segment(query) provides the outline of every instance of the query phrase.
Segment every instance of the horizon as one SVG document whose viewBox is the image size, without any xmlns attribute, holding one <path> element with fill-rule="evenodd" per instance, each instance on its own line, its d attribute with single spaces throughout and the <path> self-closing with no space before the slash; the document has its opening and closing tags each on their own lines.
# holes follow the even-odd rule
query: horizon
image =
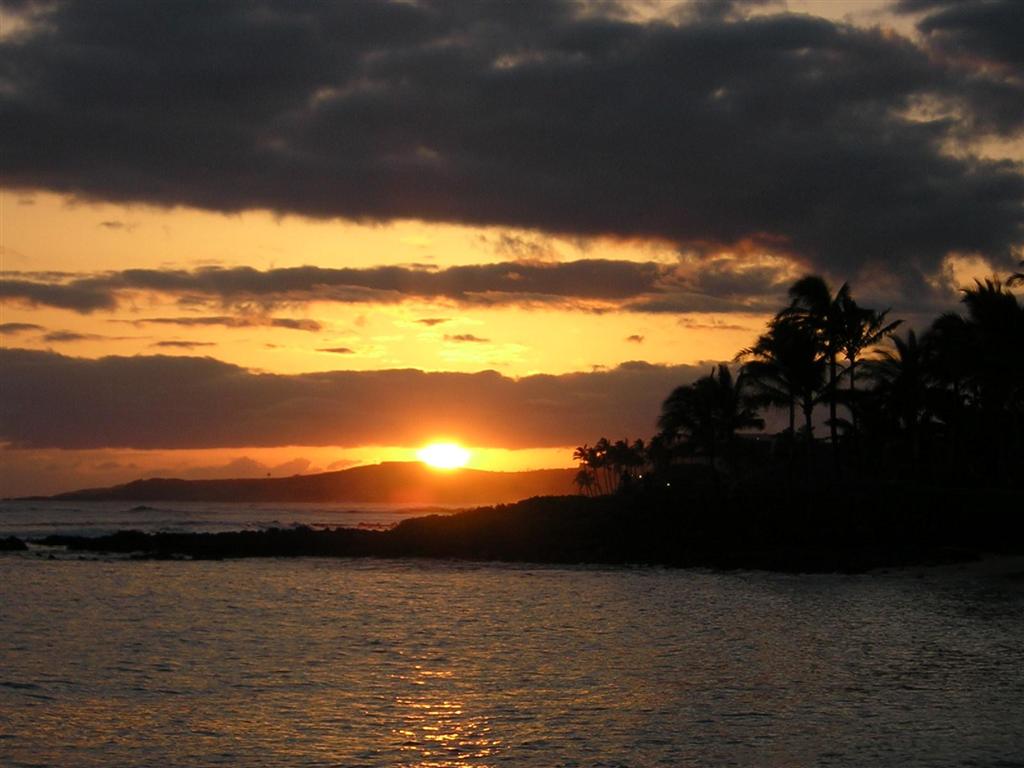
<svg viewBox="0 0 1024 768">
<path fill-rule="evenodd" d="M 483 470 L 465 466 L 441 469 L 432 466 L 421 460 L 407 461 L 390 460 L 373 463 L 362 464 L 341 469 L 315 473 L 306 472 L 289 475 L 239 476 L 210 477 L 206 478 L 186 478 L 170 476 L 142 476 L 129 481 L 111 486 L 104 486 L 92 488 L 68 488 L 54 494 L 17 497 L 0 497 L 0 501 L 13 501 L 47 499 L 85 491 L 103 490 L 141 483 L 160 482 L 208 482 L 277 481 L 326 474 L 339 474 L 364 469 L 383 468 L 393 465 L 422 468 L 425 474 L 435 474 L 442 478 L 458 478 L 460 474 L 493 475 L 520 475 L 534 473 L 567 472 L 574 471 L 574 467 L 560 467 L 519 470 Z M 339 503 L 346 499 L 337 499 Z"/>
<path fill-rule="evenodd" d="M 1022 23 L 1019 4 L 996 2 L 959 7 L 942 2 L 736 2 L 669 5 L 545 3 L 512 13 L 486 5 L 358 3 L 262 16 L 227 7 L 186 14 L 175 8 L 94 7 L 87 3 L 15 4 L 3 10 L 0 52 L 9 72 L 0 102 L 15 130 L 2 140 L 0 210 L 0 497 L 43 495 L 161 475 L 195 479 L 292 476 L 408 459 L 432 443 L 455 442 L 469 451 L 467 467 L 499 472 L 574 467 L 573 448 L 600 437 L 649 438 L 665 396 L 755 343 L 796 278 L 819 273 L 835 287 L 849 281 L 859 302 L 921 329 L 942 311 L 958 311 L 959 290 L 986 276 L 1010 273 L 1024 253 L 1024 71 L 1004 33 Z"/>
</svg>

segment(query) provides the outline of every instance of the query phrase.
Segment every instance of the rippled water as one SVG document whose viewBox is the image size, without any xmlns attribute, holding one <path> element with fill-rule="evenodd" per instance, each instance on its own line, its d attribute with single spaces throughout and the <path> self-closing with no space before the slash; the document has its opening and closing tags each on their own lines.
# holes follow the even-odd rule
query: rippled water
<svg viewBox="0 0 1024 768">
<path fill-rule="evenodd" d="M 408 517 L 431 513 L 450 512 L 456 509 L 454 505 L 428 507 L 381 503 L 225 503 L 203 502 L 152 502 L 142 503 L 119 501 L 90 502 L 68 501 L 20 501 L 0 500 L 0 537 L 39 538 L 54 534 L 97 536 L 127 529 L 151 532 L 208 532 L 263 529 L 274 526 L 281 527 L 304 525 L 316 528 L 331 527 L 388 527 Z"/>
<path fill-rule="evenodd" d="M 538 568 L 422 561 L 340 560 L 257 560 L 226 562 L 154 562 L 45 560 L 30 554 L 0 555 L 0 765 L 67 766 L 328 766 L 836 765 L 841 766 L 1021 765 L 1024 750 L 1024 581 L 1001 574 L 952 569 L 859 576 L 807 577 L 636 569 Z"/>
</svg>

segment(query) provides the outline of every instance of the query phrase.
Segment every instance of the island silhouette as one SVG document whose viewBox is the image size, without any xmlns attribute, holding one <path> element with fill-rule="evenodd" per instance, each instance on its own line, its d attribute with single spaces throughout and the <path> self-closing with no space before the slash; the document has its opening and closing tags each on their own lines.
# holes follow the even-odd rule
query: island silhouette
<svg viewBox="0 0 1024 768">
<path fill-rule="evenodd" d="M 473 505 L 512 502 L 529 496 L 562 495 L 572 492 L 575 471 L 570 469 L 548 469 L 512 472 L 496 472 L 472 469 L 435 470 L 419 462 L 386 462 L 330 472 L 277 478 L 190 480 L 171 478 L 149 478 L 109 487 L 76 490 L 42 498 L 66 501 L 109 501 L 272 502 L 358 502 L 425 505 L 436 504 L 456 504 Z"/>
</svg>

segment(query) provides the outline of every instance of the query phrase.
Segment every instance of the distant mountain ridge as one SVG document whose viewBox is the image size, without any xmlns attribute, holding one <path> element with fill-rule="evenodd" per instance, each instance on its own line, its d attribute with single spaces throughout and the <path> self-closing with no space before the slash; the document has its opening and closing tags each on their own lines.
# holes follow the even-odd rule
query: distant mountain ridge
<svg viewBox="0 0 1024 768">
<path fill-rule="evenodd" d="M 356 502 L 422 504 L 488 504 L 507 503 L 534 496 L 568 494 L 574 492 L 572 469 L 551 469 L 515 472 L 496 472 L 468 469 L 437 471 L 417 462 L 387 462 L 325 473 L 277 478 L 199 480 L 164 478 L 141 479 L 117 486 L 76 490 L 47 497 L 57 500 L 100 501 L 317 502 Z"/>
</svg>

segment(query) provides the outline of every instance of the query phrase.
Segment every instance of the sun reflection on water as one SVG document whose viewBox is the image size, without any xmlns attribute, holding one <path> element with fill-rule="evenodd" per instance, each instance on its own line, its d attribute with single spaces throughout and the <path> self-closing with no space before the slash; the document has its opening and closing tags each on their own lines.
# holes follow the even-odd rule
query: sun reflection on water
<svg viewBox="0 0 1024 768">
<path fill-rule="evenodd" d="M 502 746 L 500 740 L 494 737 L 490 723 L 486 715 L 469 713 L 461 700 L 451 695 L 457 681 L 452 670 L 431 670 L 415 664 L 411 674 L 395 675 L 396 687 L 405 692 L 394 697 L 395 709 L 401 714 L 402 724 L 393 730 L 403 757 L 401 765 L 419 768 L 458 768 L 487 765 L 486 760 L 498 754 Z"/>
<path fill-rule="evenodd" d="M 1023 615 L 1016 581 L 909 574 L 811 578 L 751 574 L 707 574 L 646 569 L 546 568 L 411 562 L 162 562 L 41 560 L 0 556 L 0 590 L 18 598 L 0 601 L 0 762 L 4 765 L 169 765 L 429 767 L 595 765 L 812 765 L 828 752 L 835 768 L 886 765 L 1002 764 L 1023 752 L 1019 694 L 1024 684 Z"/>
</svg>

